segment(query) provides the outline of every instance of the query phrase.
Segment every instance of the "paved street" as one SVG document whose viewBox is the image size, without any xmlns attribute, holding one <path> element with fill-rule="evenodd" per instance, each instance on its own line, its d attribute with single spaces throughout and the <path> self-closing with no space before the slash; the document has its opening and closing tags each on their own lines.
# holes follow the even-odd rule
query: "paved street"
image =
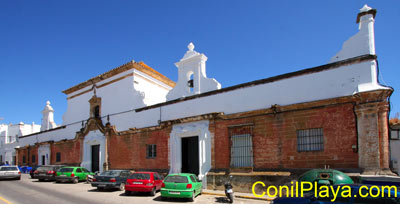
<svg viewBox="0 0 400 204">
<path fill-rule="evenodd" d="M 22 180 L 0 180 L 0 204 L 40 204 L 58 204 L 83 203 L 87 204 L 116 203 L 191 203 L 187 200 L 173 199 L 166 201 L 161 201 L 160 197 L 160 193 L 153 197 L 143 194 L 127 196 L 121 191 L 108 190 L 99 192 L 89 184 L 82 182 L 75 184 L 57 184 L 54 182 L 39 182 L 35 179 L 30 179 L 29 175 L 22 175 Z M 208 195 L 201 195 L 196 198 L 195 203 L 227 203 L 224 197 Z M 269 202 L 236 198 L 234 203 L 267 203 Z"/>
</svg>

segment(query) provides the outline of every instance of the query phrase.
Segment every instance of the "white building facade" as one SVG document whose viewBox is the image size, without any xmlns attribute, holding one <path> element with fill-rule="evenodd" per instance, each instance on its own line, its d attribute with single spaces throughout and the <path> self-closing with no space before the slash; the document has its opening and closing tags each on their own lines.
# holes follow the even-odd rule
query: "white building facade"
<svg viewBox="0 0 400 204">
<path fill-rule="evenodd" d="M 375 10 L 364 5 L 357 17 L 360 29 L 357 34 L 344 43 L 342 50 L 331 59 L 330 63 L 320 66 L 224 88 L 218 81 L 206 75 L 206 56 L 195 51 L 193 43 L 188 44 L 188 49 L 182 58 L 175 64 L 178 68 L 178 81 L 175 83 L 142 62 L 130 62 L 63 91 L 67 96 L 67 110 L 63 116 L 63 125 L 42 132 L 21 137 L 19 144 L 19 158 L 32 154 L 39 154 L 38 158 L 45 157 L 50 164 L 60 164 L 81 165 L 92 171 L 102 171 L 109 168 L 128 169 L 166 170 L 170 173 L 176 173 L 195 168 L 197 175 L 207 185 L 207 175 L 212 170 L 235 168 L 230 162 L 234 151 L 229 149 L 232 139 L 230 132 L 235 130 L 239 136 L 252 136 L 247 142 L 251 143 L 249 167 L 253 169 L 280 168 L 300 168 L 295 162 L 305 158 L 306 153 L 296 150 L 298 140 L 296 135 L 299 130 L 321 128 L 324 135 L 322 145 L 326 146 L 313 153 L 315 159 L 313 163 L 301 162 L 302 168 L 317 168 L 328 160 L 333 166 L 363 169 L 367 172 L 382 173 L 389 167 L 388 139 L 379 139 L 379 135 L 388 138 L 386 115 L 388 111 L 388 98 L 393 90 L 380 84 L 377 79 L 378 68 L 374 42 L 374 25 Z M 196 165 L 187 164 L 185 155 L 190 150 L 185 150 L 184 144 L 194 144 L 196 148 L 195 158 Z M 329 118 L 323 123 L 319 123 L 326 114 L 343 111 L 334 124 Z M 344 120 L 351 125 L 345 130 L 331 128 Z M 300 112 L 308 116 L 303 119 L 291 118 L 291 112 Z M 248 125 L 254 132 L 241 133 L 237 128 Z M 45 108 L 46 118 L 52 118 L 50 108 Z M 342 145 L 337 142 L 344 140 L 351 141 Z M 327 110 L 327 107 L 337 107 L 336 111 Z M 320 110 L 321 113 L 309 113 L 310 110 Z M 271 120 L 269 124 L 258 122 Z M 317 116 L 318 120 L 308 119 Z M 282 142 L 274 144 L 278 139 Z M 337 145 L 335 149 L 328 148 Z M 277 124 L 269 127 L 270 123 Z M 272 151 L 264 152 L 267 148 Z"/>
<path fill-rule="evenodd" d="M 19 146 L 18 137 L 34 133 L 39 132 L 41 126 L 33 123 L 31 124 L 26 124 L 22 122 L 21 122 L 17 124 L 0 124 L 0 164 L 15 164 L 16 160 L 16 153 L 15 148 Z"/>
</svg>

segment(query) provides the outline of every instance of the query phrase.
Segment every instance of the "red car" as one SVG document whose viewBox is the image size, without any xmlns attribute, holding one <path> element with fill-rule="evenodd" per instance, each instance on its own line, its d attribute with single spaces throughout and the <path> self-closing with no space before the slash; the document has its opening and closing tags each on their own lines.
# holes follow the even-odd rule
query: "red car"
<svg viewBox="0 0 400 204">
<path fill-rule="evenodd" d="M 128 177 L 126 181 L 125 190 L 125 194 L 130 196 L 132 192 L 149 192 L 153 197 L 156 193 L 156 192 L 160 190 L 162 185 L 162 177 L 156 172 L 135 172 Z"/>
</svg>

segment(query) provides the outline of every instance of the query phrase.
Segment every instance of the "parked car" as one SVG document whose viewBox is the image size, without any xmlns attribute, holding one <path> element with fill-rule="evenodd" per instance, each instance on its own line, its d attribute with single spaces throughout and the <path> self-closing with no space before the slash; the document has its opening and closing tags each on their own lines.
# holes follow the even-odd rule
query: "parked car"
<svg viewBox="0 0 400 204">
<path fill-rule="evenodd" d="M 162 185 L 162 177 L 156 172 L 136 172 L 132 174 L 131 174 L 126 181 L 125 192 L 126 195 L 130 195 L 133 192 L 149 192 L 151 196 L 155 196 L 156 192 L 160 190 Z"/>
<path fill-rule="evenodd" d="M 15 179 L 20 180 L 21 178 L 21 173 L 18 167 L 16 166 L 0 166 L 0 179 Z"/>
<path fill-rule="evenodd" d="M 359 204 L 363 203 L 386 204 L 396 204 L 400 203 L 400 193 L 393 189 L 390 189 L 390 198 L 388 188 L 382 192 L 376 188 L 371 188 L 370 189 L 371 185 L 357 184 L 342 184 L 340 185 L 333 185 L 334 192 L 338 192 L 337 197 L 335 197 L 332 195 L 328 197 L 319 197 L 311 192 L 306 193 L 303 197 L 282 197 L 274 199 L 270 204 L 290 204 L 294 203 L 299 204 L 314 204 L 337 203 L 342 203 Z M 343 197 L 341 191 L 343 188 L 343 186 L 349 186 L 351 189 L 351 196 L 347 196 Z M 360 186 L 366 186 L 369 188 L 362 188 L 360 193 Z M 379 195 L 374 197 L 370 195 Z M 369 195 L 367 196 L 360 196 L 362 195 Z M 335 199 L 332 201 L 333 197 Z"/>
<path fill-rule="evenodd" d="M 94 176 L 91 183 L 92 187 L 96 187 L 98 190 L 114 188 L 118 189 L 121 191 L 125 190 L 125 183 L 129 175 L 131 174 L 129 170 L 108 170 L 110 171 L 105 171 L 103 172 L 99 175 Z"/>
<path fill-rule="evenodd" d="M 34 171 L 40 166 L 34 166 L 36 167 L 32 167 L 32 168 L 29 172 L 31 179 L 34 179 Z"/>
<path fill-rule="evenodd" d="M 44 166 L 39 166 L 34 172 L 34 177 L 35 179 L 39 179 L 39 181 L 49 180 L 54 181 L 57 174 L 57 171 L 61 168 L 65 166 L 63 165 L 48 165 Z"/>
<path fill-rule="evenodd" d="M 93 175 L 95 174 L 89 171 L 85 168 L 81 167 L 63 167 L 58 170 L 57 175 L 55 178 L 57 183 L 62 182 L 70 182 L 77 183 L 80 181 L 85 181 L 88 175 Z"/>
<path fill-rule="evenodd" d="M 169 198 L 169 197 L 176 198 L 189 198 L 191 202 L 193 202 L 196 196 L 202 193 L 202 182 L 193 174 L 183 173 L 179 173 L 181 174 L 170 174 L 166 177 L 165 178 L 162 184 L 161 193 L 162 199 Z"/>
</svg>

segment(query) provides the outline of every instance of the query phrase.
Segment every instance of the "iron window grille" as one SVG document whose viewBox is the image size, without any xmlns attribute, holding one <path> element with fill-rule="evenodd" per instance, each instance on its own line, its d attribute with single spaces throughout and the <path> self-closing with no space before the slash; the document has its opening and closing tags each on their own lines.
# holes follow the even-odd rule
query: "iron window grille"
<svg viewBox="0 0 400 204">
<path fill-rule="evenodd" d="M 313 128 L 315 129 L 311 129 L 297 130 L 297 151 L 300 152 L 319 151 L 323 151 L 324 149 L 324 142 L 323 129 L 321 128 Z"/>
<path fill-rule="evenodd" d="M 57 152 L 56 155 L 56 162 L 60 162 L 61 160 L 61 152 Z"/>
<path fill-rule="evenodd" d="M 146 154 L 146 158 L 156 158 L 156 145 L 154 144 L 149 144 L 151 145 L 146 145 L 146 151 L 147 149 Z"/>
<path fill-rule="evenodd" d="M 251 125 L 242 125 L 240 126 L 234 126 L 229 128 L 229 133 L 231 145 L 231 158 L 230 164 L 232 168 L 240 168 L 253 167 L 253 145 L 252 140 L 253 130 L 253 126 Z"/>
</svg>

